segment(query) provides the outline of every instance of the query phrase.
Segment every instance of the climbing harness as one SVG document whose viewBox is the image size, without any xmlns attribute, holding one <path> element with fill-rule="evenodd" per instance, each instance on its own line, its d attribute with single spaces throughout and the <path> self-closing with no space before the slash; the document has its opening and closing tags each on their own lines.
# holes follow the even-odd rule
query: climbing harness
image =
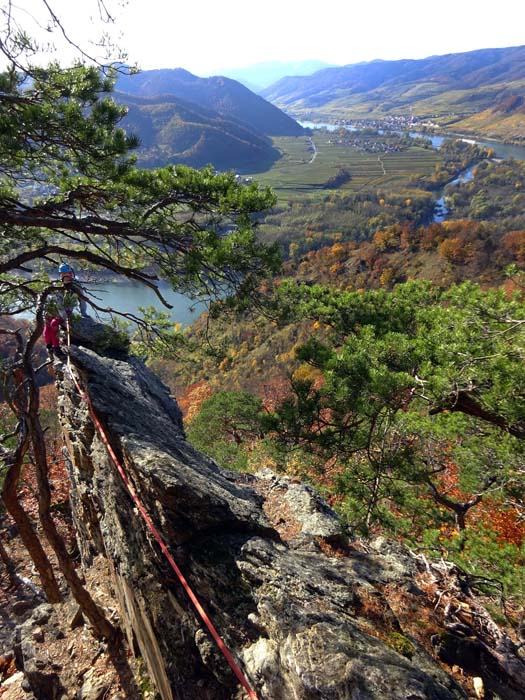
<svg viewBox="0 0 525 700">
<path fill-rule="evenodd" d="M 68 352 L 66 367 L 81 398 L 87 405 L 92 418 L 99 434 L 130 495 L 142 516 L 148 528 L 154 537 L 191 601 L 240 683 L 247 692 L 250 700 L 258 700 L 257 696 L 253 690 L 244 674 L 235 661 L 231 653 L 220 636 L 206 612 L 170 553 L 168 548 L 139 497 L 133 485 L 130 481 L 121 463 L 112 447 L 105 431 L 96 414 L 90 398 L 80 385 L 73 371 L 70 356 Z M 68 318 L 66 322 L 67 338 L 67 347 L 70 348 L 70 324 Z"/>
</svg>

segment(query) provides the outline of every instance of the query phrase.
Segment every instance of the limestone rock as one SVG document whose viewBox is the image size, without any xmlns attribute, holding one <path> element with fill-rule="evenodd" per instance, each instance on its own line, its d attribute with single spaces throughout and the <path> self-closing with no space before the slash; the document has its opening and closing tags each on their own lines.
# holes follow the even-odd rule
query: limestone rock
<svg viewBox="0 0 525 700">
<path fill-rule="evenodd" d="M 84 346 L 92 349 L 99 353 L 113 357 L 118 357 L 122 358 L 127 357 L 129 346 L 129 338 L 127 334 L 108 325 L 97 321 L 93 318 L 89 316 L 85 317 L 81 317 L 74 314 L 70 319 L 70 329 L 71 343 Z"/>
<path fill-rule="evenodd" d="M 110 684 L 106 678 L 97 676 L 92 672 L 88 672 L 85 676 L 81 689 L 77 693 L 77 700 L 102 700 L 106 694 L 110 685 Z"/>
<path fill-rule="evenodd" d="M 195 450 L 185 439 L 180 411 L 165 386 L 137 360 L 108 359 L 84 348 L 72 348 L 71 356 L 81 382 L 117 457 L 175 560 L 261 700 L 459 700 L 467 695 L 429 653 L 431 630 L 436 628 L 434 605 L 417 583 L 431 568 L 400 546 L 383 540 L 362 547 L 348 541 L 333 511 L 308 487 L 265 471 L 256 476 L 229 472 Z M 109 557 L 123 623 L 132 648 L 138 646 L 162 700 L 191 697 L 206 700 L 234 700 L 240 697 L 237 680 L 203 626 L 184 589 L 141 516 L 107 450 L 87 408 L 65 368 L 58 378 L 60 418 L 69 452 L 73 510 L 79 533 L 79 549 L 86 566 L 94 554 Z M 502 700 L 516 700 L 525 666 L 504 637 L 485 653 L 502 669 L 498 692 Z M 411 606 L 421 605 L 430 621 L 428 634 L 417 638 L 408 630 Z M 504 646 L 512 663 L 503 664 L 500 653 Z"/>
</svg>

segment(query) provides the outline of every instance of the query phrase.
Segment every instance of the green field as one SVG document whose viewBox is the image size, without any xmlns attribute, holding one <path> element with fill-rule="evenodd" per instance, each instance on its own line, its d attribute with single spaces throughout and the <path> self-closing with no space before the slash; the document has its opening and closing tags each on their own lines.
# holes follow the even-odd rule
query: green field
<svg viewBox="0 0 525 700">
<path fill-rule="evenodd" d="M 282 157 L 267 172 L 254 174 L 253 178 L 262 185 L 271 186 L 279 196 L 290 196 L 291 191 L 298 194 L 325 194 L 331 190 L 326 187 L 327 182 L 343 168 L 350 172 L 352 179 L 338 189 L 353 191 L 372 188 L 395 190 L 403 190 L 408 184 L 410 178 L 417 174 L 429 175 L 440 160 L 440 156 L 436 151 L 413 145 L 400 152 L 388 153 L 377 153 L 365 152 L 359 147 L 337 142 L 337 137 L 332 133 L 317 131 L 311 136 L 274 138 L 274 145 L 282 152 Z M 395 141 L 395 137 L 385 136 L 376 137 L 376 141 L 386 146 Z M 365 137 L 353 137 L 357 142 Z"/>
</svg>

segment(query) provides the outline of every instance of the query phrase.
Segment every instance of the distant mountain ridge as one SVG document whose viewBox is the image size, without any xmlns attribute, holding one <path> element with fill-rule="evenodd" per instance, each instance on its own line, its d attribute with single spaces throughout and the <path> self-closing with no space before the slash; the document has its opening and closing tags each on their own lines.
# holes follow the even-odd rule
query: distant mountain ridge
<svg viewBox="0 0 525 700">
<path fill-rule="evenodd" d="M 493 127 L 497 129 L 495 122 L 502 121 L 513 105 L 518 109 L 525 94 L 525 46 L 488 49 L 430 57 L 424 59 L 382 60 L 324 69 L 309 76 L 284 78 L 261 92 L 262 96 L 281 108 L 301 117 L 313 112 L 334 118 L 374 118 L 389 114 L 411 114 L 423 116 L 438 116 L 444 125 L 465 120 L 464 128 L 476 128 L 474 123 L 469 126 L 469 118 L 486 110 L 492 110 L 500 104 L 506 104 L 506 111 L 500 109 L 501 119 L 492 119 Z M 506 119 L 507 128 L 515 128 L 515 123 Z M 525 123 L 521 131 L 525 138 Z"/>
<path fill-rule="evenodd" d="M 137 133 L 141 141 L 139 159 L 142 166 L 155 167 L 170 163 L 182 163 L 198 168 L 211 164 L 219 170 L 257 171 L 266 169 L 281 155 L 273 146 L 271 137 L 303 134 L 303 128 L 294 120 L 279 109 L 234 80 L 222 77 L 200 78 L 182 69 L 149 70 L 132 76 L 119 76 L 116 86 L 115 99 L 128 107 L 128 114 L 123 123 L 125 129 Z"/>
<path fill-rule="evenodd" d="M 324 68 L 331 67 L 331 64 L 317 60 L 303 60 L 301 61 L 267 61 L 254 64 L 241 68 L 233 68 L 220 71 L 221 74 L 240 82 L 253 91 L 259 93 L 267 87 L 276 82 L 280 79 L 287 76 L 307 76 Z"/>
<path fill-rule="evenodd" d="M 297 122 L 273 105 L 238 82 L 229 78 L 218 76 L 207 78 L 200 78 L 181 68 L 144 71 L 133 76 L 120 76 L 116 85 L 116 90 L 136 96 L 149 98 L 165 95 L 170 95 L 185 101 L 194 103 L 200 107 L 214 111 L 226 118 L 233 118 L 243 121 L 248 126 L 270 136 L 290 136 L 302 134 L 303 130 Z"/>
</svg>

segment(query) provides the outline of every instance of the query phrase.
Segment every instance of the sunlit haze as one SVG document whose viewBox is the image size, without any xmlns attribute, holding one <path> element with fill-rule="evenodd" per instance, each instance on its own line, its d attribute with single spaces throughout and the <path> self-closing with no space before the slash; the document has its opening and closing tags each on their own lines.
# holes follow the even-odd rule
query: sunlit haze
<svg viewBox="0 0 525 700">
<path fill-rule="evenodd" d="M 500 0 L 487 8 L 472 0 L 447 0 L 431 5 L 415 0 L 381 0 L 357 3 L 344 0 L 313 4 L 291 0 L 267 0 L 263 3 L 249 3 L 244 0 L 196 0 L 184 3 L 170 3 L 165 0 L 131 0 L 123 7 L 109 6 L 117 17 L 116 28 L 122 35 L 118 42 L 128 52 L 129 60 L 144 69 L 182 67 L 197 75 L 205 76 L 266 61 L 293 61 L 315 59 L 338 65 L 381 59 L 415 58 L 487 48 L 516 46 L 524 43 L 525 3 L 514 0 Z M 50 5 L 62 20 L 70 38 L 81 44 L 93 29 L 96 2 L 73 3 L 69 0 L 49 0 Z M 20 6 L 25 13 L 42 3 L 37 0 L 22 0 Z M 61 61 L 68 60 L 67 52 L 63 50 L 55 56 Z"/>
</svg>

